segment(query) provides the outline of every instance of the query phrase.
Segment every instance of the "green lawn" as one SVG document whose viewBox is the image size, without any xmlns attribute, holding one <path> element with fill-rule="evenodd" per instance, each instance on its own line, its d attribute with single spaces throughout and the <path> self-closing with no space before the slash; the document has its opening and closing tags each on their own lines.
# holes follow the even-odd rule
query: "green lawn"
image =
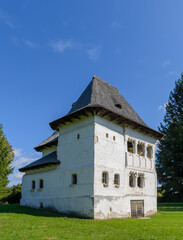
<svg viewBox="0 0 183 240">
<path fill-rule="evenodd" d="M 103 220 L 93 220 L 62 217 L 57 214 L 21 207 L 18 205 L 0 205 L 0 239 L 6 240 L 26 239 L 36 240 L 39 239 L 72 239 L 74 240 L 81 239 L 85 240 L 90 239 L 101 240 L 105 239 L 110 240 L 120 239 L 129 240 L 133 239 L 140 240 L 150 240 L 158 239 L 162 240 L 167 239 L 172 240 L 179 239 L 183 240 L 183 204 L 179 203 L 174 204 L 171 203 L 167 204 L 159 204 L 159 211 L 157 215 L 153 216 L 149 219 L 125 219 Z"/>
</svg>

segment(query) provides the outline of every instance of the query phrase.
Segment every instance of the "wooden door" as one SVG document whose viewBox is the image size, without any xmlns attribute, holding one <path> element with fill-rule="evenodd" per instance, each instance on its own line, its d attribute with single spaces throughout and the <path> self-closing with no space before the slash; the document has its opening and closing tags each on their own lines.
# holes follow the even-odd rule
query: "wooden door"
<svg viewBox="0 0 183 240">
<path fill-rule="evenodd" d="M 143 217 L 144 215 L 144 200 L 131 200 L 131 217 L 134 218 Z"/>
</svg>

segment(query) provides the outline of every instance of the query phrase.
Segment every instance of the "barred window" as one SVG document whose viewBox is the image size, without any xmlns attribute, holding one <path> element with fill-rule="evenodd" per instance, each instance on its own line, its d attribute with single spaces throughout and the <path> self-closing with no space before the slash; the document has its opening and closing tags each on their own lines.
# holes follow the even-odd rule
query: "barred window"
<svg viewBox="0 0 183 240">
<path fill-rule="evenodd" d="M 109 179 L 108 174 L 108 172 L 102 172 L 102 183 L 104 184 L 108 184 Z"/>
<path fill-rule="evenodd" d="M 119 174 L 115 174 L 114 177 L 114 184 L 116 185 L 120 185 L 120 175 Z"/>
</svg>

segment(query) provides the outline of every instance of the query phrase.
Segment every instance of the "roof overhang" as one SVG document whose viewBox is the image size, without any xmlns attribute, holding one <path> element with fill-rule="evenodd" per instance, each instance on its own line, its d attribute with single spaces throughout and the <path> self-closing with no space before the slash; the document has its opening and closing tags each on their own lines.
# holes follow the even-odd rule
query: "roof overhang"
<svg viewBox="0 0 183 240">
<path fill-rule="evenodd" d="M 28 168 L 24 167 L 19 169 L 20 172 L 25 172 L 37 169 L 42 169 L 46 167 L 56 166 L 60 164 L 60 162 L 56 163 L 49 163 L 41 164 L 36 166 L 30 167 L 26 167 Z"/>
<path fill-rule="evenodd" d="M 22 168 L 19 169 L 20 172 L 24 172 L 36 169 L 44 168 L 50 166 L 55 166 L 60 164 L 60 162 L 57 158 L 57 152 L 55 151 L 31 163 Z"/>
<path fill-rule="evenodd" d="M 161 133 L 157 131 L 146 126 L 141 125 L 131 120 L 117 114 L 109 110 L 98 105 L 87 105 L 89 106 L 80 109 L 54 121 L 50 123 L 51 128 L 58 131 L 60 127 L 62 127 L 69 123 L 73 123 L 76 119 L 80 120 L 84 117 L 88 117 L 96 115 L 113 122 L 117 123 L 118 125 L 127 126 L 131 127 L 144 133 L 151 136 L 157 140 L 161 139 L 164 135 Z"/>
<path fill-rule="evenodd" d="M 55 139 L 45 144 L 38 146 L 34 147 L 34 149 L 38 152 L 40 152 L 45 149 L 49 147 L 56 146 L 58 145 L 58 138 Z"/>
</svg>

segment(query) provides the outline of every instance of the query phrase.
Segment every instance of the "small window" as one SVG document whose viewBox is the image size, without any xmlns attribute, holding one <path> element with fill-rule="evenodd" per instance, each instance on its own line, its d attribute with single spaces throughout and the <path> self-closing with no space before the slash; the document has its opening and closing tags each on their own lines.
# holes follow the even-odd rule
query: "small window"
<svg viewBox="0 0 183 240">
<path fill-rule="evenodd" d="M 152 148 L 153 147 L 149 146 L 147 148 L 147 156 L 148 158 L 152 158 Z"/>
<path fill-rule="evenodd" d="M 134 174 L 131 174 L 129 177 L 129 186 L 131 187 L 135 187 L 135 182 L 136 178 Z"/>
<path fill-rule="evenodd" d="M 35 180 L 32 180 L 32 189 L 35 189 Z"/>
<path fill-rule="evenodd" d="M 106 138 L 110 137 L 109 136 L 108 132 L 107 134 L 106 132 Z"/>
<path fill-rule="evenodd" d="M 120 109 L 122 108 L 122 105 L 120 104 L 115 104 L 116 107 Z"/>
<path fill-rule="evenodd" d="M 102 175 L 102 183 L 104 184 L 108 184 L 109 178 L 108 176 L 108 172 L 103 172 Z"/>
<path fill-rule="evenodd" d="M 77 184 L 77 174 L 72 174 L 72 184 Z"/>
<path fill-rule="evenodd" d="M 144 156 L 144 144 L 142 143 L 138 143 L 137 146 L 137 154 L 140 156 Z"/>
<path fill-rule="evenodd" d="M 80 139 L 80 134 L 77 134 L 77 139 Z"/>
<path fill-rule="evenodd" d="M 39 184 L 39 188 L 42 189 L 43 189 L 43 179 L 40 179 Z"/>
<path fill-rule="evenodd" d="M 119 174 L 115 174 L 114 177 L 114 184 L 119 186 L 120 184 L 120 175 Z"/>
<path fill-rule="evenodd" d="M 127 146 L 128 152 L 133 153 L 134 151 L 133 146 L 133 142 L 132 141 L 128 141 L 127 144 Z"/>
<path fill-rule="evenodd" d="M 144 184 L 144 177 L 142 176 L 138 176 L 137 180 L 137 184 L 139 188 L 143 188 Z"/>
<path fill-rule="evenodd" d="M 114 135 L 113 138 L 114 142 L 116 139 Z"/>
<path fill-rule="evenodd" d="M 43 208 L 43 202 L 40 202 L 40 208 Z"/>
</svg>

